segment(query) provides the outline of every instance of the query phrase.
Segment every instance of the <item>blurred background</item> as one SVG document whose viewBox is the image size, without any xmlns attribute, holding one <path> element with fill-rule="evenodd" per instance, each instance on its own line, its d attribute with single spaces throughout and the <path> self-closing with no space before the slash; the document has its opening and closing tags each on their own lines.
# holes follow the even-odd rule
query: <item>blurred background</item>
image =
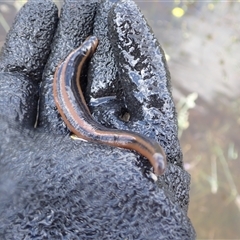
<svg viewBox="0 0 240 240">
<path fill-rule="evenodd" d="M 197 1 L 193 0 L 177 1 L 159 0 L 145 1 L 135 0 L 148 21 L 165 52 L 172 79 L 172 86 L 174 99 L 178 113 L 179 135 L 184 157 L 184 167 L 192 176 L 189 208 L 188 215 L 194 225 L 198 239 L 240 239 L 240 182 L 239 178 L 240 172 L 239 150 L 240 146 L 240 45 L 240 19 L 239 15 L 240 1 Z M 2 47 L 4 40 L 17 12 L 27 0 L 0 0 L 0 47 Z M 63 1 L 55 0 L 56 4 L 60 7 Z"/>
</svg>

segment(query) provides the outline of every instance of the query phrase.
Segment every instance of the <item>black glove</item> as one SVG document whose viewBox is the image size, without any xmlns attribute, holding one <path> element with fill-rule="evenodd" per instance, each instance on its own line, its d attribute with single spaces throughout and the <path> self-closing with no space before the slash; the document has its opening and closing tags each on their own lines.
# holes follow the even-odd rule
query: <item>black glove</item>
<svg viewBox="0 0 240 240">
<path fill-rule="evenodd" d="M 20 11 L 8 35 L 0 57 L 0 128 L 1 132 L 0 143 L 0 239 L 195 239 L 195 232 L 187 216 L 190 177 L 182 168 L 182 157 L 177 135 L 177 124 L 175 110 L 170 90 L 170 78 L 162 49 L 133 1 L 83 1 L 66 0 L 59 21 L 57 7 L 49 0 L 29 0 Z M 166 151 L 168 166 L 164 175 L 155 180 L 151 173 L 151 165 L 137 153 L 104 145 L 72 140 L 69 136 L 69 132 L 59 115 L 54 104 L 52 89 L 53 75 L 57 65 L 75 48 L 79 46 L 89 35 L 96 35 L 100 41 L 96 52 L 84 72 L 83 79 L 88 79 L 83 85 L 85 97 L 96 120 L 107 127 L 130 130 L 144 134 L 159 141 Z"/>
</svg>

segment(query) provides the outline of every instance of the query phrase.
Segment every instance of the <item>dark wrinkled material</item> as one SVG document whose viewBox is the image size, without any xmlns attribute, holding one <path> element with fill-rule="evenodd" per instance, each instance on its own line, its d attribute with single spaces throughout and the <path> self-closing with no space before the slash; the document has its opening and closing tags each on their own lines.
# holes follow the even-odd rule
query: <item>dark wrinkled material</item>
<svg viewBox="0 0 240 240">
<path fill-rule="evenodd" d="M 57 21 L 57 9 L 55 5 L 53 5 L 51 0 L 37 0 L 35 4 L 30 3 L 25 5 L 18 14 L 9 33 L 8 33 L 5 44 L 1 52 L 0 63 L 0 71 L 7 71 L 19 73 L 23 73 L 31 78 L 32 81 L 40 82 L 42 76 L 42 72 L 50 52 L 50 45 L 55 29 Z M 42 11 L 38 12 L 40 8 Z"/>
<path fill-rule="evenodd" d="M 37 112 L 38 94 L 38 86 L 36 82 L 25 76 L 19 73 L 8 73 L 0 73 L 0 114 L 8 116 L 9 120 L 17 121 L 21 122 L 24 126 L 33 127 L 36 121 Z"/>
<path fill-rule="evenodd" d="M 177 137 L 176 117 L 170 89 L 170 79 L 163 52 L 135 4 L 131 0 L 119 1 L 78 1 L 66 0 L 58 23 L 57 9 L 50 0 L 29 0 L 19 13 L 12 28 L 9 33 L 0 57 L 1 74 L 0 81 L 0 239 L 195 239 L 195 233 L 187 214 L 189 195 L 190 175 L 182 169 L 181 151 Z M 96 120 L 109 127 L 128 129 L 145 134 L 160 141 L 168 155 L 168 166 L 165 174 L 155 181 L 150 172 L 150 165 L 147 160 L 128 150 L 73 140 L 67 135 L 68 131 L 56 111 L 52 94 L 52 79 L 57 64 L 74 48 L 78 46 L 91 32 L 99 38 L 100 43 L 96 53 L 82 75 L 86 89 L 85 94 Z M 128 112 L 131 118 L 123 122 L 120 116 Z M 37 129 L 32 128 L 39 113 L 40 124 Z M 38 84 L 44 67 L 43 81 L 40 93 Z M 37 114 L 37 103 L 41 97 L 40 109 Z M 90 81 L 86 87 L 87 75 Z"/>
<path fill-rule="evenodd" d="M 0 113 L 7 116 L 11 119 L 20 121 L 24 125 L 28 125 L 33 126 L 36 120 L 38 99 L 39 99 L 38 86 L 39 81 L 42 79 L 42 72 L 50 52 L 50 48 L 57 21 L 57 7 L 49 0 L 39 0 L 35 2 L 31 1 L 21 9 L 16 18 L 11 29 L 6 37 L 6 41 L 1 51 L 0 60 L 0 72 L 11 72 L 11 74 L 5 73 L 0 75 L 0 92 L 1 100 Z M 42 12 L 38 12 L 40 8 Z"/>
<path fill-rule="evenodd" d="M 182 179 L 178 167 L 170 166 L 168 177 L 171 185 L 175 186 L 174 191 L 160 188 L 144 177 L 134 163 L 135 155 L 125 150 L 77 141 L 73 141 L 69 138 L 29 131 L 2 122 L 0 128 L 2 135 L 0 142 L 1 149 L 0 188 L 0 239 L 10 239 L 14 236 L 18 239 L 70 239 L 78 238 L 83 239 L 193 239 L 194 233 L 184 208 L 181 208 L 182 195 L 177 192 L 180 190 L 188 190 L 179 183 Z"/>
<path fill-rule="evenodd" d="M 97 10 L 93 28 L 93 35 L 100 39 L 98 47 L 90 62 L 89 66 L 88 85 L 87 92 L 86 96 L 88 101 L 94 102 L 95 99 L 112 96 L 116 96 L 119 90 L 118 77 L 118 70 L 114 55 L 111 44 L 111 39 L 108 34 L 108 15 L 111 8 L 114 4 L 113 1 L 102 1 L 99 5 Z"/>
</svg>

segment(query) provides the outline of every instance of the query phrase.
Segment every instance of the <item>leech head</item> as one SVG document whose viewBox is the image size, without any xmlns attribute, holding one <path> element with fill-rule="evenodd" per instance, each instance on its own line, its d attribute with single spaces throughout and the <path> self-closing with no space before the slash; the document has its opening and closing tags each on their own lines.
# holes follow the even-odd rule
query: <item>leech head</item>
<svg viewBox="0 0 240 240">
<path fill-rule="evenodd" d="M 157 175 L 162 175 L 164 172 L 166 168 L 166 164 L 165 155 L 164 155 L 161 153 L 154 153 L 153 156 L 154 162 L 153 166 L 154 170 L 154 173 Z"/>
<path fill-rule="evenodd" d="M 159 143 L 155 142 L 154 145 L 154 149 L 155 151 L 152 157 L 153 157 L 153 162 L 152 164 L 154 169 L 154 173 L 157 175 L 162 175 L 164 172 L 166 168 L 166 157 L 164 149 L 161 147 Z"/>
</svg>

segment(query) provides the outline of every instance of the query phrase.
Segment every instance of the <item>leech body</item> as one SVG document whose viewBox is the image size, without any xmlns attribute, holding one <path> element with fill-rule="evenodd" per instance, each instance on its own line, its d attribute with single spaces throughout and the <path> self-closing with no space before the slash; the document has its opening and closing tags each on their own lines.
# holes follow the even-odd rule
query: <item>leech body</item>
<svg viewBox="0 0 240 240">
<path fill-rule="evenodd" d="M 157 142 L 137 133 L 123 130 L 111 129 L 104 127 L 93 119 L 85 101 L 80 85 L 80 75 L 83 64 L 94 52 L 98 44 L 98 38 L 91 36 L 78 48 L 70 53 L 66 59 L 57 67 L 54 77 L 53 88 L 54 97 L 57 108 L 59 112 L 70 131 L 74 133 L 78 137 L 87 140 L 87 141 L 100 143 L 118 147 L 134 150 L 148 158 L 154 169 L 154 173 L 157 175 L 162 175 L 166 167 L 166 157 L 163 149 Z"/>
</svg>

